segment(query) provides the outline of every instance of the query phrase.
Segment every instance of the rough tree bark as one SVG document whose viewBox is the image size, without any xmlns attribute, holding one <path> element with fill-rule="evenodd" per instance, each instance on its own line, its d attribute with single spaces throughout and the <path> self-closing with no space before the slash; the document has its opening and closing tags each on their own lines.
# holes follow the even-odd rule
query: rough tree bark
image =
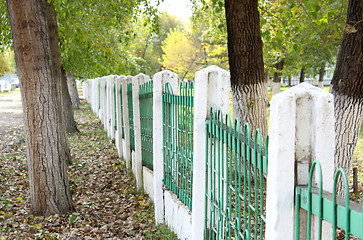
<svg viewBox="0 0 363 240">
<path fill-rule="evenodd" d="M 284 61 L 282 60 L 275 64 L 275 68 L 274 75 L 273 84 L 272 95 L 274 95 L 280 92 L 281 82 L 281 73 L 283 69 Z"/>
<path fill-rule="evenodd" d="M 324 86 L 324 82 L 325 68 L 325 64 L 323 64 L 319 71 L 319 75 L 318 86 L 319 88 L 323 88 Z"/>
<path fill-rule="evenodd" d="M 60 82 L 61 95 L 62 110 L 64 118 L 66 129 L 67 131 L 72 133 L 74 132 L 78 132 L 77 124 L 76 123 L 74 117 L 71 100 L 68 88 L 67 80 L 65 75 L 65 71 L 61 69 L 61 62 L 59 46 L 59 40 L 58 29 L 55 11 L 54 7 L 52 3 L 48 3 L 47 6 L 48 25 L 51 53 L 52 67 L 54 72 L 54 76 L 59 79 L 58 82 Z M 71 164 L 71 160 L 66 163 Z"/>
<path fill-rule="evenodd" d="M 346 28 L 341 45 L 332 82 L 332 92 L 334 96 L 335 112 L 336 124 L 335 122 L 336 140 L 335 163 L 336 169 L 342 167 L 349 175 L 351 161 L 358 138 L 359 132 L 362 124 L 363 114 L 363 0 L 349 0 L 347 13 Z"/>
<path fill-rule="evenodd" d="M 9 17 L 13 40 L 15 56 L 20 83 L 24 114 L 26 143 L 27 147 L 27 159 L 30 184 L 31 208 L 33 214 L 38 215 L 66 214 L 74 211 L 66 169 L 66 162 L 70 157 L 63 118 L 61 110 L 60 85 L 59 79 L 55 77 L 52 64 L 47 21 L 47 0 L 30 0 L 26 1 L 16 0 L 7 0 L 8 13 Z"/>
<path fill-rule="evenodd" d="M 71 99 L 69 92 L 67 81 L 66 72 L 61 66 L 62 89 L 62 98 L 63 96 L 62 106 L 65 124 L 66 126 L 66 130 L 71 133 L 78 132 L 79 132 L 74 116 Z"/>
<path fill-rule="evenodd" d="M 66 76 L 68 87 L 70 98 L 71 98 L 72 106 L 73 109 L 78 109 L 80 104 L 80 101 L 77 88 L 75 79 L 72 73 L 70 72 L 66 72 Z"/>
<path fill-rule="evenodd" d="M 267 103 L 266 84 L 264 80 L 264 68 L 262 48 L 262 43 L 260 29 L 260 20 L 258 8 L 258 0 L 245 1 L 231 0 L 225 0 L 226 19 L 227 23 L 228 43 L 229 62 L 231 78 L 231 85 L 233 100 L 233 113 L 235 117 L 240 119 L 241 123 L 249 122 L 253 137 L 255 128 L 259 128 L 262 133 L 263 137 L 267 135 Z"/>
<path fill-rule="evenodd" d="M 300 76 L 299 83 L 303 83 L 305 79 L 305 67 L 302 67 L 301 71 L 300 72 Z"/>
</svg>

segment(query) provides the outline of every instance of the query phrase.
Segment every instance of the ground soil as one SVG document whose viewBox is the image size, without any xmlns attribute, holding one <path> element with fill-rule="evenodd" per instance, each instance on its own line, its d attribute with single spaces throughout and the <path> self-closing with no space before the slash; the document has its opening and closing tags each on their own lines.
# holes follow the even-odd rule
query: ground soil
<svg viewBox="0 0 363 240">
<path fill-rule="evenodd" d="M 141 191 L 136 190 L 135 180 L 126 168 L 124 160 L 118 157 L 114 141 L 108 138 L 100 121 L 91 110 L 88 104 L 83 102 L 80 109 L 75 111 L 75 116 L 80 132 L 73 134 L 68 134 L 68 141 L 72 156 L 73 164 L 67 169 L 73 201 L 76 211 L 69 215 L 61 216 L 57 215 L 45 217 L 33 215 L 30 207 L 29 184 L 27 170 L 26 149 L 24 139 L 24 129 L 21 116 L 21 107 L 15 103 L 19 101 L 19 96 L 8 95 L 1 98 L 1 107 L 0 170 L 0 240 L 11 239 L 70 239 L 74 240 L 83 239 L 118 239 L 129 240 L 140 239 L 173 240 L 178 238 L 164 225 L 155 226 L 153 205 L 151 199 Z"/>
</svg>

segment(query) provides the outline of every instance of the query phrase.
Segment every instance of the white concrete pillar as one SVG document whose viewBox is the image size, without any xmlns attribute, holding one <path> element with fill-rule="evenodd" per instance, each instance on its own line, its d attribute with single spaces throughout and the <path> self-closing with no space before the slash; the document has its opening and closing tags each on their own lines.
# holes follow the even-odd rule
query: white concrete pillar
<svg viewBox="0 0 363 240">
<path fill-rule="evenodd" d="M 131 168 L 131 158 L 130 143 L 130 139 L 129 112 L 128 107 L 127 88 L 127 84 L 132 81 L 132 77 L 131 76 L 127 76 L 127 77 L 122 76 L 121 78 L 122 92 L 123 110 L 124 130 L 124 136 L 125 134 L 124 142 L 123 151 L 127 169 L 130 170 Z"/>
<path fill-rule="evenodd" d="M 211 66 L 196 72 L 195 78 L 194 105 L 194 132 L 193 147 L 194 151 L 193 160 L 193 177 L 192 222 L 192 239 L 195 240 L 204 239 L 205 206 L 205 165 L 206 157 L 205 153 L 206 145 L 206 120 L 209 114 L 211 106 L 221 110 L 223 114 L 228 113 L 229 107 L 230 79 L 230 73 L 216 66 Z"/>
<path fill-rule="evenodd" d="M 81 98 L 86 99 L 87 102 L 89 102 L 89 87 L 88 83 L 89 84 L 88 80 L 86 80 L 82 82 L 82 92 L 83 96 L 81 96 Z"/>
<path fill-rule="evenodd" d="M 121 88 L 122 90 L 122 78 L 119 76 L 118 75 L 115 79 L 116 89 L 116 118 L 115 124 L 117 127 L 115 134 L 115 143 L 118 150 L 118 155 L 120 158 L 123 157 L 123 144 L 122 131 L 122 127 L 123 115 L 121 107 L 122 95 Z"/>
<path fill-rule="evenodd" d="M 165 90 L 165 85 L 168 81 L 176 93 L 178 92 L 178 75 L 168 70 L 164 70 L 155 74 L 153 78 L 153 159 L 154 181 L 154 198 L 155 218 L 156 224 L 160 224 L 164 223 L 164 202 L 163 179 L 163 175 L 164 171 L 163 166 L 163 122 L 162 95 Z"/>
<path fill-rule="evenodd" d="M 99 78 L 95 78 L 95 79 L 86 80 L 89 82 L 90 89 L 88 99 L 89 97 L 89 101 L 91 104 L 93 112 L 95 112 L 98 116 L 99 112 L 99 103 L 98 101 L 100 96 L 99 95 L 99 87 L 100 81 L 99 83 Z"/>
<path fill-rule="evenodd" d="M 93 112 L 96 112 L 95 101 L 94 99 L 96 98 L 95 94 L 95 90 L 94 89 L 97 82 L 97 80 L 95 79 L 89 79 L 86 81 L 88 84 L 88 90 L 86 98 L 87 102 L 89 102 L 91 105 L 91 109 L 92 107 Z"/>
<path fill-rule="evenodd" d="M 113 88 L 112 81 L 112 76 L 110 75 L 111 76 L 107 76 L 106 83 L 107 81 L 107 92 L 106 90 L 107 98 L 107 103 L 106 107 L 107 117 L 105 127 L 106 132 L 107 130 L 107 135 L 110 139 L 111 137 L 111 119 L 113 114 L 112 105 L 113 100 L 112 97 L 112 92 Z"/>
<path fill-rule="evenodd" d="M 100 79 L 100 90 L 99 88 L 100 95 L 99 112 L 99 118 L 101 119 L 101 123 L 104 124 L 105 122 L 105 108 L 104 110 L 105 102 L 105 96 L 106 98 L 105 89 L 105 78 L 103 77 L 101 78 Z"/>
<path fill-rule="evenodd" d="M 302 83 L 273 97 L 270 110 L 270 121 L 267 186 L 266 227 L 266 232 L 265 236 L 267 240 L 290 239 L 294 239 L 294 199 L 295 185 L 308 185 L 309 169 L 314 160 L 319 160 L 321 164 L 323 172 L 323 186 L 324 190 L 332 191 L 333 184 L 334 164 L 334 148 L 335 144 L 333 96 L 323 90 L 306 83 Z M 329 225 L 324 223 L 324 231 L 325 237 L 329 235 Z M 306 232 L 305 226 L 300 227 L 301 232 Z M 312 226 L 316 226 L 316 220 L 313 219 Z M 305 239 L 303 235 L 301 239 Z"/>
<path fill-rule="evenodd" d="M 150 81 L 150 79 L 147 75 L 143 74 L 139 74 L 132 78 L 132 86 L 133 108 L 134 131 L 135 149 L 135 160 L 134 173 L 136 180 L 137 189 L 141 189 L 143 185 L 142 163 L 141 146 L 141 134 L 140 115 L 139 94 L 140 90 L 140 86 L 148 81 Z"/>
<path fill-rule="evenodd" d="M 109 101 L 110 109 L 110 116 L 109 127 L 110 137 L 111 139 L 115 139 L 115 116 L 116 112 L 115 107 L 116 107 L 115 100 L 115 92 L 116 84 L 115 86 L 116 79 L 116 75 L 112 75 L 111 77 L 110 75 L 110 103 Z"/>
</svg>

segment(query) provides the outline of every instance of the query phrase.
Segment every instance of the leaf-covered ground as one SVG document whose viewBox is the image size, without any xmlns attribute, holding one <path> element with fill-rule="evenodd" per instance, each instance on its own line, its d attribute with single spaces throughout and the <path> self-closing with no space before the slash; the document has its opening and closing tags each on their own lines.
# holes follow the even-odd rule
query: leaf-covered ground
<svg viewBox="0 0 363 240">
<path fill-rule="evenodd" d="M 81 133 L 69 135 L 69 143 L 74 163 L 67 169 L 76 212 L 68 216 L 51 216 L 46 218 L 34 216 L 30 213 L 29 194 L 29 186 L 27 172 L 23 127 L 19 126 L 8 130 L 6 134 L 0 137 L 0 240 L 5 239 L 178 239 L 166 226 L 155 226 L 154 221 L 153 205 L 148 196 L 136 191 L 133 177 L 128 174 L 123 160 L 119 158 L 113 141 L 108 139 L 101 123 L 91 111 L 88 104 L 82 103 L 81 109 L 74 112 Z"/>
</svg>

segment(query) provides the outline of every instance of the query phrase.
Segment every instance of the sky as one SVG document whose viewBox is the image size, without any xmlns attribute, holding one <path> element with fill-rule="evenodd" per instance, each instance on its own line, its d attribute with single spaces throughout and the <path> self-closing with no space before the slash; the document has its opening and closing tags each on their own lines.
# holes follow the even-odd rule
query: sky
<svg viewBox="0 0 363 240">
<path fill-rule="evenodd" d="M 188 0 L 164 0 L 158 7 L 160 11 L 164 11 L 168 13 L 170 15 L 174 15 L 180 18 L 184 21 L 186 22 L 189 21 L 189 18 L 192 14 L 191 2 Z"/>
</svg>

